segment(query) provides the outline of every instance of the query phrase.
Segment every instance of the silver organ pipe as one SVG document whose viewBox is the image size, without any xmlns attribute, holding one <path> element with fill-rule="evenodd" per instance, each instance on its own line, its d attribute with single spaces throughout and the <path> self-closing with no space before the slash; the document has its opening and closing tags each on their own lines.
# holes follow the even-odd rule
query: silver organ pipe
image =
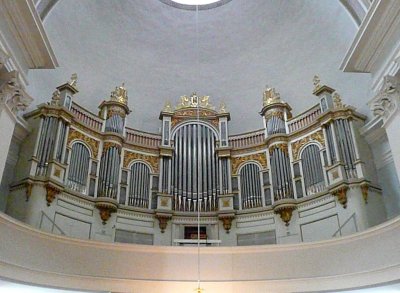
<svg viewBox="0 0 400 293">
<path fill-rule="evenodd" d="M 279 200 L 287 198 L 293 198 L 293 191 L 291 175 L 290 166 L 290 161 L 288 156 L 286 152 L 277 147 L 272 150 L 271 156 L 271 172 L 273 182 L 274 196 L 275 200 Z"/>
<path fill-rule="evenodd" d="M 124 118 L 123 118 L 119 115 L 116 114 L 111 116 L 106 120 L 105 132 L 113 132 L 121 134 L 123 133 L 124 122 Z"/>
<path fill-rule="evenodd" d="M 261 184 L 260 180 L 261 180 L 259 172 L 260 172 L 259 166 L 253 163 L 249 163 L 242 167 L 240 174 L 240 190 L 242 205 L 243 209 L 253 208 L 262 206 L 262 199 Z"/>
<path fill-rule="evenodd" d="M 41 136 L 37 152 L 38 165 L 37 166 L 36 175 L 43 176 L 47 174 L 48 164 L 54 151 L 54 148 L 57 134 L 58 122 L 58 118 L 54 117 L 44 117 L 43 126 L 42 125 Z"/>
<path fill-rule="evenodd" d="M 120 158 L 118 148 L 113 146 L 106 150 L 103 154 L 100 165 L 99 188 L 99 196 L 103 197 L 107 197 L 111 198 L 116 199 L 117 193 L 118 183 L 120 164 Z"/>
<path fill-rule="evenodd" d="M 132 164 L 131 169 L 130 184 L 128 205 L 143 208 L 148 208 L 150 187 L 150 171 L 148 167 L 144 163 L 139 162 Z"/>
<path fill-rule="evenodd" d="M 280 133 L 286 133 L 285 125 L 285 121 L 277 116 L 273 115 L 267 120 L 266 126 L 267 124 L 267 131 L 268 135 L 270 135 Z"/>
<path fill-rule="evenodd" d="M 354 144 L 351 132 L 349 121 L 346 119 L 339 119 L 334 121 L 334 126 L 337 132 L 337 139 L 338 147 L 340 154 L 345 166 L 344 166 L 346 173 L 347 178 L 353 178 L 357 177 L 356 169 L 355 164 L 356 159 L 355 150 Z"/>
<path fill-rule="evenodd" d="M 218 159 L 215 151 L 216 137 L 214 133 L 208 126 L 200 124 L 186 124 L 176 130 L 173 139 L 175 143 L 175 148 L 172 159 L 172 165 L 171 184 L 175 210 L 184 211 L 211 211 L 217 209 L 218 179 Z"/>
<path fill-rule="evenodd" d="M 309 195 L 319 192 L 323 191 L 325 187 L 325 183 L 322 164 L 318 146 L 313 144 L 306 147 L 303 151 L 301 156 L 303 173 L 306 194 Z"/>
<path fill-rule="evenodd" d="M 67 129 L 67 124 L 63 121 L 61 121 L 61 125 L 60 132 L 58 136 L 60 141 L 59 142 L 57 147 L 56 156 L 56 160 L 61 163 L 63 151 L 65 146 L 66 133 Z"/>
<path fill-rule="evenodd" d="M 333 136 L 331 126 L 332 128 L 331 124 L 327 124 L 325 127 L 326 131 L 327 140 L 329 151 L 329 155 L 332 163 L 336 163 L 337 162 L 337 158 L 335 150 L 335 148 L 333 140 Z"/>
<path fill-rule="evenodd" d="M 67 186 L 72 189 L 79 192 L 83 193 L 87 193 L 87 181 L 89 170 L 90 159 L 90 155 L 89 151 L 87 147 L 81 143 L 75 143 L 72 147 L 71 155 L 68 174 L 67 181 Z"/>
</svg>

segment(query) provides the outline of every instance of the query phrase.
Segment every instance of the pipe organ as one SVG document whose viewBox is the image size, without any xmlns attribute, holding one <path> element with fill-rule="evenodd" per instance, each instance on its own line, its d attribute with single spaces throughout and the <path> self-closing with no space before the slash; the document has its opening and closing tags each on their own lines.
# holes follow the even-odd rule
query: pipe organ
<svg viewBox="0 0 400 293">
<path fill-rule="evenodd" d="M 211 103 L 208 96 L 182 96 L 175 107 L 168 101 L 160 113 L 161 129 L 159 134 L 146 133 L 126 126 L 127 117 L 130 113 L 127 91 L 123 85 L 115 88 L 110 97 L 101 103 L 98 115 L 84 109 L 73 100 L 77 93 L 75 76 L 70 82 L 59 86 L 48 104 L 39 105 L 38 109 L 25 115 L 28 121 L 38 120 L 35 141 L 35 148 L 26 180 L 31 184 L 46 184 L 46 200 L 50 204 L 57 195 L 63 193 L 80 194 L 97 208 L 102 222 L 106 224 L 112 214 L 118 212 L 148 214 L 158 220 L 161 232 L 166 230 L 168 221 L 184 216 L 193 218 L 199 211 L 202 217 L 214 217 L 228 233 L 235 219 L 263 211 L 270 211 L 281 217 L 284 223 L 288 226 L 295 210 L 306 200 L 330 195 L 346 208 L 348 187 L 356 188 L 364 196 L 372 184 L 366 174 L 356 139 L 355 132 L 366 118 L 349 106 L 344 106 L 339 95 L 332 88 L 315 83 L 314 95 L 320 99 L 320 104 L 296 116 L 292 115 L 290 105 L 283 101 L 276 89 L 266 88 L 263 97 L 263 106 L 260 112 L 264 123 L 263 129 L 241 134 L 229 135 L 230 116 L 223 102 L 217 110 Z"/>
</svg>

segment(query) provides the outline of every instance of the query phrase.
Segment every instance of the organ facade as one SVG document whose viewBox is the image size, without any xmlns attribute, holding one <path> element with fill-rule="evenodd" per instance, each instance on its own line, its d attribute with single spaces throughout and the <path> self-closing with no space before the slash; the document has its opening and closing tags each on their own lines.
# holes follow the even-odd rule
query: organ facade
<svg viewBox="0 0 400 293">
<path fill-rule="evenodd" d="M 366 118 L 352 107 L 343 104 L 340 95 L 333 89 L 314 79 L 316 106 L 294 117 L 291 108 L 274 88 L 266 88 L 260 113 L 264 128 L 247 133 L 234 135 L 229 134 L 230 115 L 224 103 L 215 108 L 208 96 L 182 96 L 176 105 L 167 102 L 159 115 L 161 127 L 160 134 L 143 132 L 126 126 L 131 111 L 128 106 L 128 94 L 124 85 L 116 87 L 108 99 L 100 103 L 98 115 L 86 110 L 77 103 L 77 79 L 74 75 L 70 81 L 58 87 L 47 104 L 42 104 L 24 116 L 31 127 L 31 132 L 22 145 L 15 178 L 8 198 L 7 213 L 42 230 L 87 239 L 161 245 L 190 245 L 193 241 L 193 227 L 197 226 L 197 215 L 200 214 L 201 240 L 204 245 L 239 245 L 289 243 L 327 239 L 360 231 L 384 221 L 386 217 L 370 151 L 358 133 Z"/>
</svg>

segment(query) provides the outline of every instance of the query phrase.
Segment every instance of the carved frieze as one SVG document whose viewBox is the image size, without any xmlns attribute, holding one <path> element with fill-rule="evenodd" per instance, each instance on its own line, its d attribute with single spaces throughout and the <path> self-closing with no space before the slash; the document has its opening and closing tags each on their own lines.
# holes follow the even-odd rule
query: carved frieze
<svg viewBox="0 0 400 293">
<path fill-rule="evenodd" d="M 231 161 L 232 165 L 232 174 L 237 174 L 239 167 L 246 162 L 251 160 L 259 162 L 263 169 L 267 169 L 268 165 L 266 156 L 264 152 L 260 153 L 254 154 L 238 157 L 232 157 Z"/>
<path fill-rule="evenodd" d="M 154 156 L 137 153 L 128 151 L 125 151 L 123 165 L 126 169 L 132 161 L 135 160 L 142 160 L 146 162 L 150 165 L 152 166 L 153 172 L 158 173 L 159 171 L 159 158 L 158 156 Z"/>
<path fill-rule="evenodd" d="M 372 100 L 369 104 L 372 111 L 374 115 L 382 118 L 385 123 L 389 118 L 390 118 L 392 114 L 396 112 L 399 106 L 400 94 L 399 88 L 400 84 L 400 78 L 388 75 L 384 77 L 384 81 L 382 86 L 380 90 L 376 96 Z"/>
<path fill-rule="evenodd" d="M 72 128 L 69 131 L 68 139 L 67 141 L 67 145 L 70 146 L 73 141 L 76 140 L 80 140 L 84 142 L 88 145 L 90 146 L 92 153 L 94 158 L 97 158 L 99 149 L 99 141 L 87 136 L 84 134 Z"/>
<path fill-rule="evenodd" d="M 292 144 L 292 149 L 293 159 L 295 160 L 299 159 L 299 153 L 303 146 L 312 141 L 316 141 L 322 145 L 323 146 L 325 146 L 325 143 L 323 134 L 322 130 L 320 130 L 316 132 L 299 140 L 293 143 Z"/>
<path fill-rule="evenodd" d="M 7 79 L 0 89 L 0 103 L 6 104 L 14 114 L 18 113 L 20 111 L 25 111 L 28 106 L 30 105 L 33 100 L 25 91 L 18 81 L 18 75 L 16 71 L 13 71 L 2 75 L 2 79 L 3 78 Z"/>
</svg>

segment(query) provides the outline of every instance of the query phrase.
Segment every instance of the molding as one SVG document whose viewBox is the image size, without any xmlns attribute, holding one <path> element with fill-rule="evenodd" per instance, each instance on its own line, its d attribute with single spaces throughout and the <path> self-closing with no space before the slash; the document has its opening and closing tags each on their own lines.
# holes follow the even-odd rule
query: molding
<svg viewBox="0 0 400 293">
<path fill-rule="evenodd" d="M 344 72 L 371 72 L 376 70 L 378 64 L 385 55 L 392 50 L 392 49 L 399 40 L 398 36 L 400 33 L 400 1 L 375 0 L 372 4 L 363 21 L 357 34 L 340 67 Z"/>
</svg>

